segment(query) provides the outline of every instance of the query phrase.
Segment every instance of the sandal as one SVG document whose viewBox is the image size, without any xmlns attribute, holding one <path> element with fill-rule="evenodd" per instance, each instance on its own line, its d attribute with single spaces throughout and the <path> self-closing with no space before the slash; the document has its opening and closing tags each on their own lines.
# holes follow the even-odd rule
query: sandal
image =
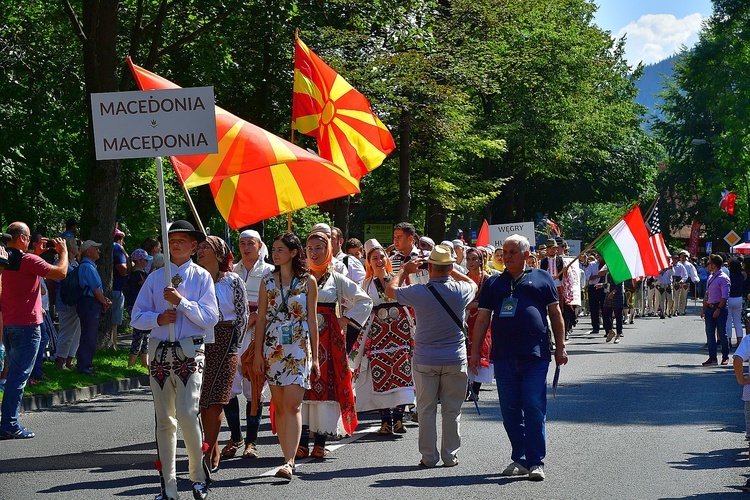
<svg viewBox="0 0 750 500">
<path fill-rule="evenodd" d="M 231 458 L 235 456 L 239 448 L 243 443 L 235 443 L 231 437 L 226 446 L 221 450 L 221 456 L 225 458 Z"/>
<path fill-rule="evenodd" d="M 291 481 L 293 474 L 293 467 L 290 463 L 286 463 L 278 469 L 274 477 L 285 479 Z"/>
<path fill-rule="evenodd" d="M 319 445 L 315 445 L 311 454 L 312 457 L 317 459 L 321 459 L 325 457 L 329 452 L 329 450 Z"/>
<path fill-rule="evenodd" d="M 242 457 L 244 459 L 250 459 L 248 458 L 256 459 L 259 457 L 259 453 L 255 444 L 251 442 L 246 444 Z"/>
<path fill-rule="evenodd" d="M 309 447 L 301 445 L 299 445 L 297 451 L 295 455 L 296 458 L 299 459 L 305 458 L 309 456 Z"/>
</svg>

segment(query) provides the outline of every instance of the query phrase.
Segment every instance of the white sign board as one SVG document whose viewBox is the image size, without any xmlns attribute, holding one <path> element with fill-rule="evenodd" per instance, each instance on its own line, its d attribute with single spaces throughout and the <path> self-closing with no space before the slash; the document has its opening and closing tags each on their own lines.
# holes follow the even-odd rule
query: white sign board
<svg viewBox="0 0 750 500">
<path fill-rule="evenodd" d="M 576 256 L 580 254 L 581 250 L 581 240 L 565 240 L 568 244 L 569 245 L 568 254 L 572 256 Z"/>
<path fill-rule="evenodd" d="M 502 247 L 502 243 L 504 239 L 513 234 L 518 234 L 524 236 L 529 239 L 530 244 L 533 246 L 535 241 L 534 222 L 524 222 L 489 225 L 489 234 L 490 244 L 496 247 Z"/>
<path fill-rule="evenodd" d="M 133 158 L 145 158 L 178 155 L 214 154 L 218 152 L 213 86 L 192 88 L 146 91 L 118 92 L 92 94 L 91 98 L 96 154 L 97 160 Z"/>
</svg>

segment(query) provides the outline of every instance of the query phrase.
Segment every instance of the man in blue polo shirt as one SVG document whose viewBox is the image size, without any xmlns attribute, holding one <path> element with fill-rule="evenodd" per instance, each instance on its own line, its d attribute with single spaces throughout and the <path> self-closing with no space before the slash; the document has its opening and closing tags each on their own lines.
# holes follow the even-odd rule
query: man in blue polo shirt
<svg viewBox="0 0 750 500">
<path fill-rule="evenodd" d="M 544 480 L 543 460 L 546 453 L 546 378 L 551 356 L 547 317 L 549 315 L 555 339 L 555 358 L 558 365 L 567 363 L 564 334 L 565 328 L 559 304 L 558 292 L 551 276 L 544 271 L 527 267 L 525 263 L 530 251 L 528 238 L 515 234 L 503 241 L 503 257 L 505 271 L 488 279 L 481 291 L 478 304 L 479 312 L 474 328 L 470 367 L 476 373 L 480 363 L 479 346 L 491 320 L 492 351 L 491 356 L 495 369 L 495 374 L 504 426 L 512 447 L 512 463 L 501 473 L 507 476 L 526 475 L 533 481 Z"/>
</svg>

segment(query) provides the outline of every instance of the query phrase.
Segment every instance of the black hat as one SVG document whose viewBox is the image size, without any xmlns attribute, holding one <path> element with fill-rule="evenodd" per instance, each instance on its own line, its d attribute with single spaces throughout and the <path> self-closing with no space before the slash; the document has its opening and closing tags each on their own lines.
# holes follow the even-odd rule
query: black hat
<svg viewBox="0 0 750 500">
<path fill-rule="evenodd" d="M 168 234 L 185 233 L 189 234 L 196 239 L 198 243 L 200 243 L 206 240 L 206 235 L 202 232 L 196 231 L 193 225 L 187 221 L 183 220 L 178 220 L 173 222 L 170 226 L 168 230 Z"/>
</svg>

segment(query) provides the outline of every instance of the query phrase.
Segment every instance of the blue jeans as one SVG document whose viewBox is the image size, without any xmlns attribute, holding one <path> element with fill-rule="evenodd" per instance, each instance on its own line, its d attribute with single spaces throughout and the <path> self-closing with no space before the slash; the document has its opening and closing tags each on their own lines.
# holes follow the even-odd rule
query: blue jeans
<svg viewBox="0 0 750 500">
<path fill-rule="evenodd" d="M 722 355 L 723 359 L 728 359 L 729 355 L 728 339 L 726 333 L 726 329 L 728 313 L 726 307 L 720 309 L 720 313 L 718 318 L 712 317 L 716 308 L 710 308 L 706 309 L 705 318 L 705 324 L 709 356 L 710 359 L 717 359 L 717 347 L 716 330 L 718 330 L 722 348 Z"/>
<path fill-rule="evenodd" d="M 6 325 L 3 329 L 3 340 L 6 350 L 6 363 L 8 370 L 1 409 L 0 422 L 0 433 L 14 433 L 19 431 L 18 416 L 24 388 L 28 380 L 36 358 L 40 342 L 41 334 L 39 325 L 29 326 Z"/>
<path fill-rule="evenodd" d="M 98 334 L 99 325 L 101 318 L 101 304 L 94 297 L 84 296 L 79 301 L 77 305 L 77 313 L 79 317 L 81 326 L 81 333 L 78 351 L 77 352 L 77 369 L 80 371 L 91 370 L 93 366 L 93 358 L 96 347 Z"/>
<path fill-rule="evenodd" d="M 534 465 L 543 465 L 543 460 L 546 454 L 546 378 L 550 362 L 534 356 L 520 356 L 495 360 L 494 365 L 497 387 L 504 426 L 512 447 L 512 460 L 528 468 Z"/>
<path fill-rule="evenodd" d="M 49 341 L 50 334 L 47 330 L 44 320 L 40 325 L 40 330 L 41 336 L 36 358 L 32 369 L 31 376 L 36 379 L 40 378 L 44 375 L 43 370 L 44 353 Z"/>
</svg>

